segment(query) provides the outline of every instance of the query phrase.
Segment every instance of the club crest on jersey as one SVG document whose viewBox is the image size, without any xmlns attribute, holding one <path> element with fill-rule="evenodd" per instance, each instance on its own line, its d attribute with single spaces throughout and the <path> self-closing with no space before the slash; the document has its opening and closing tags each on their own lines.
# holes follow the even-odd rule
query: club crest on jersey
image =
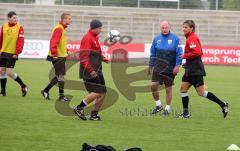
<svg viewBox="0 0 240 151">
<path fill-rule="evenodd" d="M 169 45 L 172 44 L 173 40 L 168 40 L 168 43 Z"/>
<path fill-rule="evenodd" d="M 10 35 L 14 32 L 13 31 L 12 29 L 8 29 L 7 32 L 8 35 Z"/>
<path fill-rule="evenodd" d="M 157 40 L 157 44 L 158 46 L 161 42 L 161 40 Z"/>
<path fill-rule="evenodd" d="M 195 43 L 191 43 L 190 46 L 190 48 L 195 48 L 196 46 L 196 44 Z"/>
</svg>

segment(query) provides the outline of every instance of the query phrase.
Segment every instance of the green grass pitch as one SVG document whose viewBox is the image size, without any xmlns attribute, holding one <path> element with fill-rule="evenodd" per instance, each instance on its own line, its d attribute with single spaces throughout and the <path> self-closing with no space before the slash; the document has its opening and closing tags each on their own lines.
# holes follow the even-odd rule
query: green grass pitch
<svg viewBox="0 0 240 151">
<path fill-rule="evenodd" d="M 58 96 L 58 90 L 55 86 L 51 92 L 51 101 L 44 100 L 40 94 L 40 90 L 43 89 L 48 82 L 48 75 L 52 65 L 48 62 L 43 60 L 21 60 L 17 62 L 15 70 L 27 84 L 29 88 L 29 93 L 25 98 L 21 97 L 20 89 L 17 83 L 8 77 L 7 90 L 7 97 L 0 97 L 0 151 L 76 151 L 80 150 L 82 143 L 86 142 L 92 144 L 103 144 L 110 145 L 119 150 L 136 146 L 140 147 L 145 151 L 225 151 L 230 144 L 235 144 L 240 145 L 240 131 L 239 126 L 240 120 L 240 113 L 239 108 L 240 104 L 239 97 L 240 72 L 239 67 L 221 66 L 206 66 L 207 76 L 205 79 L 209 91 L 213 92 L 220 98 L 228 100 L 230 108 L 230 112 L 227 119 L 223 119 L 220 108 L 215 104 L 203 98 L 198 97 L 194 89 L 189 92 L 190 96 L 191 111 L 192 117 L 189 119 L 176 119 L 173 114 L 168 117 L 158 116 L 149 116 L 145 111 L 152 109 L 155 105 L 152 98 L 151 93 L 138 93 L 135 101 L 128 101 L 127 98 L 120 94 L 112 81 L 112 77 L 110 71 L 110 65 L 103 65 L 105 75 L 106 85 L 119 93 L 119 98 L 115 104 L 109 108 L 101 112 L 102 121 L 81 121 L 75 116 L 64 116 L 58 113 L 55 108 L 55 100 Z M 174 112 L 180 112 L 181 108 L 181 102 L 179 94 L 179 87 L 183 70 L 182 70 L 175 80 L 173 100 L 172 108 Z M 73 106 L 79 103 L 86 93 L 86 91 L 74 90 L 65 90 L 66 94 L 71 94 L 73 98 L 69 106 Z M 67 79 L 78 80 L 78 63 L 67 73 Z M 161 99 L 165 105 L 165 99 L 164 91 L 160 91 Z M 145 84 L 149 82 L 140 81 L 139 84 L 135 82 L 136 85 Z"/>
</svg>

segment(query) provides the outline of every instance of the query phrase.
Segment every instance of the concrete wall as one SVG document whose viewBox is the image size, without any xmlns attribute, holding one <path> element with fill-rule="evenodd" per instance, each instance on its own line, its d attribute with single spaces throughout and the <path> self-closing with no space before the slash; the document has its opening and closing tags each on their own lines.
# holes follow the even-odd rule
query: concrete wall
<svg viewBox="0 0 240 151">
<path fill-rule="evenodd" d="M 68 34 L 69 40 L 73 41 L 80 40 L 89 27 L 89 22 L 93 19 L 99 19 L 103 22 L 104 26 L 101 36 L 101 40 L 103 41 L 110 29 L 116 29 L 120 31 L 122 35 L 128 35 L 133 36 L 134 42 L 145 43 L 151 42 L 154 36 L 159 33 L 159 23 L 163 20 L 169 20 L 172 25 L 172 31 L 181 37 L 182 43 L 186 42 L 182 32 L 182 24 L 184 20 L 191 19 L 195 21 L 197 25 L 196 33 L 199 35 L 203 45 L 215 45 L 238 46 L 240 42 L 240 12 L 226 11 L 214 11 L 192 10 L 157 9 L 143 8 L 131 8 L 109 7 L 68 6 L 46 5 L 35 5 L 13 4 L 0 4 L 0 22 L 1 24 L 6 21 L 6 14 L 11 10 L 15 10 L 18 14 L 21 23 L 25 29 L 27 39 L 40 39 L 45 40 L 50 38 L 52 29 L 59 20 L 61 13 L 66 11 L 72 13 L 72 23 L 68 30 Z"/>
</svg>

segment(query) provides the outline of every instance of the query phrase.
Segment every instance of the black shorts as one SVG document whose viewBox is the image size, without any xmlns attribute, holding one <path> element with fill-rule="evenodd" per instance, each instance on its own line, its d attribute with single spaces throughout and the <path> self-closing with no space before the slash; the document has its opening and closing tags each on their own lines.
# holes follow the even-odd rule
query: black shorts
<svg viewBox="0 0 240 151">
<path fill-rule="evenodd" d="M 164 85 L 163 84 L 167 87 L 172 86 L 174 83 L 173 84 L 175 77 L 176 76 L 171 73 L 162 73 L 154 72 L 152 75 L 152 82 L 159 82 L 160 85 Z"/>
<path fill-rule="evenodd" d="M 185 76 L 185 74 L 182 78 L 182 82 L 188 82 L 196 88 L 201 86 L 204 85 L 203 75 L 202 77 L 202 75 L 192 76 Z"/>
<path fill-rule="evenodd" d="M 53 59 L 53 57 L 49 56 L 48 56 L 47 60 L 51 61 L 55 70 L 55 75 L 57 76 L 61 75 L 65 75 L 66 73 L 66 67 L 65 66 L 66 58 L 61 58 Z"/>
<path fill-rule="evenodd" d="M 0 67 L 10 68 L 14 68 L 15 66 L 15 64 L 17 59 L 14 59 L 13 56 L 15 54 L 11 54 L 3 52 L 2 51 L 0 58 Z"/>
<path fill-rule="evenodd" d="M 104 78 L 102 74 L 97 74 L 99 75 L 95 78 L 85 78 L 87 79 L 83 78 L 83 79 L 86 90 L 89 92 L 102 93 L 106 93 L 107 89 L 106 91 L 105 81 Z"/>
</svg>

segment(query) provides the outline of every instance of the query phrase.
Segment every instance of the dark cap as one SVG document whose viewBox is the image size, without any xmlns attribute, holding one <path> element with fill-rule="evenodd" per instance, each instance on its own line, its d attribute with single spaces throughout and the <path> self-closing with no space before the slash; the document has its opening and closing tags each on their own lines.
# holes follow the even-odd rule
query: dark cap
<svg viewBox="0 0 240 151">
<path fill-rule="evenodd" d="M 97 28 L 102 27 L 102 25 L 101 21 L 97 20 L 92 20 L 90 24 L 90 28 L 92 29 L 96 29 Z"/>
</svg>

